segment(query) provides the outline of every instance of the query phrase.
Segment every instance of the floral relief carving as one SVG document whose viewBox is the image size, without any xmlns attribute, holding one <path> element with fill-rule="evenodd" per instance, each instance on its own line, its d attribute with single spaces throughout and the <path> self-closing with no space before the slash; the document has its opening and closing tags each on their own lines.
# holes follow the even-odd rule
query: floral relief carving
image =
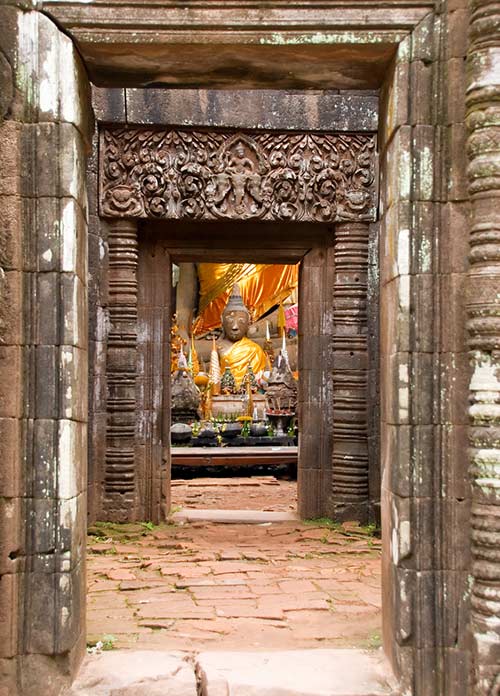
<svg viewBox="0 0 500 696">
<path fill-rule="evenodd" d="M 100 196 L 101 212 L 104 216 L 182 219 L 251 219 L 307 221 L 371 221 L 376 215 L 375 169 L 376 165 L 376 142 L 374 134 L 329 134 L 260 132 L 256 133 L 212 132 L 121 128 L 103 130 L 101 134 L 100 169 Z"/>
</svg>

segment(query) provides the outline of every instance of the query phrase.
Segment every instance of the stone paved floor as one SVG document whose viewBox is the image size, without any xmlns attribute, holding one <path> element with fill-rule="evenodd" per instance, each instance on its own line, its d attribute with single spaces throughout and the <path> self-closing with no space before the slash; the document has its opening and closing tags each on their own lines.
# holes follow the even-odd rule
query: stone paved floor
<svg viewBox="0 0 500 696">
<path fill-rule="evenodd" d="M 374 647 L 379 644 L 381 627 L 380 541 L 351 523 L 333 529 L 320 523 L 292 522 L 254 525 L 197 523 L 181 525 L 163 525 L 150 530 L 147 525 L 98 525 L 91 530 L 88 547 L 88 636 L 90 644 L 112 634 L 115 647 L 172 650 L 274 650 L 323 647 Z M 273 486 L 278 495 L 281 486 Z"/>
<path fill-rule="evenodd" d="M 297 510 L 297 482 L 293 480 L 287 480 L 279 479 L 272 475 L 261 475 L 257 476 L 237 476 L 229 478 L 214 478 L 202 477 L 191 480 L 179 479 L 172 481 L 172 504 L 174 508 L 181 507 L 193 509 L 201 508 L 206 509 L 246 509 L 287 512 Z"/>
</svg>

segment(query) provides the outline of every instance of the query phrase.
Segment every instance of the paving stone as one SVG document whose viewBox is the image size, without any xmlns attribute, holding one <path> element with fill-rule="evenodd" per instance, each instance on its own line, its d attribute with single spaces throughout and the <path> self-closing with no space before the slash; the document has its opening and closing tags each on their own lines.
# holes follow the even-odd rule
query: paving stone
<svg viewBox="0 0 500 696">
<path fill-rule="evenodd" d="M 201 686 L 201 696 L 226 696 L 231 693 L 240 696 L 313 696 L 375 696 L 393 693 L 387 679 L 387 671 L 380 655 L 372 655 L 354 650 L 315 650 L 266 653 L 202 652 L 196 659 L 196 667 Z"/>
<path fill-rule="evenodd" d="M 124 592 L 131 591 L 135 591 L 147 589 L 148 587 L 154 587 L 154 584 L 150 583 L 150 584 L 138 580 L 129 581 L 121 582 L 119 586 L 119 590 Z"/>
<path fill-rule="evenodd" d="M 111 651 L 87 657 L 78 678 L 67 696 L 196 696 L 197 692 L 195 674 L 185 655 L 181 653 L 169 653 L 154 651 Z"/>
<path fill-rule="evenodd" d="M 291 521 L 277 524 L 256 525 L 204 523 L 161 527 L 134 541 L 113 540 L 96 548 L 108 553 L 88 554 L 89 602 L 88 623 L 90 634 L 98 639 L 106 633 L 116 634 L 118 647 L 136 648 L 138 644 L 147 649 L 198 651 L 202 649 L 280 649 L 368 645 L 372 634 L 380 635 L 380 551 L 375 540 L 356 527 L 332 530 Z M 110 574 L 133 573 L 135 580 L 108 580 Z M 282 495 L 280 487 L 272 486 L 276 496 Z"/>
<path fill-rule="evenodd" d="M 314 585 L 311 581 L 307 580 L 286 580 L 279 583 L 281 590 L 285 592 L 297 594 L 303 592 L 308 592 L 313 591 L 316 589 Z"/>
<path fill-rule="evenodd" d="M 175 618 L 184 619 L 208 619 L 215 615 L 213 607 L 201 607 L 193 603 L 180 604 L 180 603 L 173 604 L 170 602 L 159 602 L 153 604 L 138 607 L 138 613 L 141 620 L 150 618 L 153 619 L 171 619 Z"/>
<path fill-rule="evenodd" d="M 139 626 L 150 628 L 155 630 L 162 629 L 169 629 L 176 624 L 174 620 L 159 621 L 151 620 L 147 620 L 145 621 L 139 621 Z"/>
<path fill-rule="evenodd" d="M 118 569 L 119 570 L 113 570 L 108 572 L 107 577 L 111 580 L 119 581 L 126 580 L 136 580 L 135 575 L 131 571 Z"/>
</svg>

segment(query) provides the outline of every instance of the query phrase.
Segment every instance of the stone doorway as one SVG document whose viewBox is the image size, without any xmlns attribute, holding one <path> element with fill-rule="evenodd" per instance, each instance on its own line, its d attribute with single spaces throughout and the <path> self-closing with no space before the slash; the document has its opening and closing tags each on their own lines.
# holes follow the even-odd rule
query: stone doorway
<svg viewBox="0 0 500 696">
<path fill-rule="evenodd" d="M 272 517 L 295 516 L 297 511 L 297 468 L 298 436 L 297 410 L 298 370 L 298 287 L 299 265 L 245 262 L 211 262 L 207 253 L 207 260 L 200 263 L 186 262 L 172 265 L 170 368 L 175 391 L 171 389 L 171 514 L 189 519 L 251 512 L 272 513 Z M 235 340 L 223 339 L 222 316 L 231 297 L 236 314 L 229 328 Z M 230 354 L 229 361 L 220 362 L 223 346 Z M 187 364 L 188 372 L 179 371 L 179 362 Z M 251 315 L 247 328 L 245 307 Z M 239 294 L 233 295 L 235 282 Z"/>
<path fill-rule="evenodd" d="M 184 9 L 163 14 L 158 32 L 158 7 L 142 7 L 148 18 L 130 32 L 130 17 L 108 2 L 108 14 L 94 3 L 42 2 L 43 12 L 30 12 L 16 1 L 7 10 L 13 31 L 5 34 L 10 62 L 28 66 L 33 82 L 7 69 L 8 94 L 17 94 L 21 110 L 10 112 L 6 136 L 9 152 L 26 152 L 37 167 L 23 167 L 19 158 L 5 160 L 30 211 L 16 208 L 12 217 L 31 256 L 40 256 L 38 237 L 52 253 L 56 243 L 27 223 L 43 210 L 61 231 L 62 199 L 74 196 L 84 209 L 84 141 L 90 149 L 87 67 L 94 83 L 116 88 L 119 119 L 134 122 L 133 107 L 143 91 L 123 88 L 157 84 L 169 104 L 186 104 L 170 90 L 172 84 L 221 87 L 219 70 L 207 75 L 203 56 L 230 45 L 223 86 L 234 86 L 241 77 L 233 72 L 234 56 L 245 56 L 249 87 L 270 86 L 253 66 L 265 64 L 275 86 L 331 88 L 381 89 L 381 223 L 383 330 L 381 370 L 383 405 L 381 423 L 386 528 L 385 605 L 385 648 L 408 693 L 452 693 L 462 688 L 474 666 L 474 682 L 481 691 L 493 688 L 498 672 L 495 652 L 484 650 L 484 625 L 494 617 L 482 590 L 492 588 L 490 566 L 470 564 L 470 494 L 467 478 L 466 432 L 467 380 L 463 279 L 467 271 L 469 193 L 466 178 L 464 60 L 468 19 L 466 2 L 390 2 L 366 12 L 365 2 L 346 11 L 343 3 L 328 3 L 324 8 L 275 6 L 261 27 L 245 7 L 224 9 L 222 22 L 219 7 L 192 10 L 197 23 L 186 22 Z M 54 457 L 55 471 L 72 472 L 79 488 L 67 491 L 59 482 L 49 503 L 24 478 L 24 469 L 53 481 L 30 446 L 29 432 L 16 436 L 14 487 L 8 489 L 9 506 L 5 519 L 13 540 L 8 542 L 7 581 L 25 590 L 6 594 L 9 665 L 28 676 L 41 656 L 59 656 L 46 662 L 56 673 L 61 664 L 68 668 L 80 658 L 81 540 L 85 514 L 85 447 L 79 443 L 65 458 Z M 85 277 L 79 293 L 65 291 L 53 302 L 40 303 L 41 310 L 56 308 L 52 316 L 40 312 L 27 286 L 5 306 L 32 313 L 27 323 L 47 328 L 36 340 L 52 345 L 51 324 L 70 314 L 80 326 L 86 323 Z M 494 48 L 492 23 L 482 22 L 482 11 L 474 6 L 468 47 L 471 67 L 468 104 L 473 118 L 480 110 L 477 93 L 491 88 L 490 60 L 474 60 Z M 17 346 L 8 348 L 3 384 L 7 395 L 19 395 L 28 383 L 37 395 L 43 391 L 35 379 L 32 363 Z M 46 548 L 34 533 L 46 516 L 62 535 L 61 551 L 72 556 L 47 571 L 47 593 L 35 562 Z M 79 362 L 73 360 L 74 397 L 62 415 L 35 411 L 37 419 L 53 418 L 55 425 L 75 407 L 75 423 L 85 422 L 85 351 Z M 90 220 L 74 219 L 63 229 L 77 260 L 83 258 L 88 226 L 96 237 L 97 211 L 93 203 Z M 472 168 L 470 194 L 486 203 L 473 214 L 491 223 L 489 204 L 494 194 L 494 182 L 480 190 L 481 167 Z M 165 74 L 165 62 L 156 58 L 159 50 L 175 59 L 179 36 L 189 47 L 192 70 Z M 481 271 L 481 253 L 473 257 L 472 307 L 495 270 Z M 488 328 L 474 338 L 476 368 L 490 350 Z M 49 631 L 46 616 L 35 609 L 49 598 L 55 607 L 68 607 L 72 622 L 53 610 Z M 474 488 L 475 530 L 488 511 L 478 485 Z M 50 83 L 54 99 L 50 111 L 30 86 Z M 298 80 L 297 65 L 308 70 L 313 57 L 321 68 L 310 82 Z M 45 153 L 59 149 L 68 152 L 63 171 Z M 279 64 L 289 69 L 288 57 L 295 56 L 295 67 L 285 76 L 268 70 Z M 56 388 L 64 369 L 57 364 L 46 378 Z M 470 387 L 474 398 L 485 407 L 481 380 Z M 474 579 L 472 625 L 469 621 L 470 574 Z M 68 47 L 63 60 L 45 60 L 49 46 L 58 57 Z M 484 542 L 474 535 L 474 554 L 484 553 Z M 62 420 L 62 435 L 80 431 Z M 17 402 L 7 416 L 25 417 Z M 330 128 L 336 112 L 329 108 L 323 111 Z M 143 71 L 137 66 L 137 56 L 150 56 Z M 49 276 L 45 274 L 40 296 L 46 298 Z M 33 265 L 20 265 L 24 276 L 32 276 Z M 48 262 L 35 271 L 62 270 Z M 151 52 L 151 26 L 159 44 Z M 84 68 L 71 41 L 78 41 Z M 473 152 L 468 157 L 473 164 L 483 155 Z M 100 122 L 118 119 L 108 111 Z M 60 510 L 72 510 L 61 523 Z M 472 652 L 468 626 L 475 635 Z M 78 181 L 67 181 L 70 169 Z M 472 466 L 474 481 L 482 475 Z M 168 123 L 187 123 L 174 117 Z M 484 289 L 487 305 L 492 294 Z M 234 33 L 236 23 L 245 30 Z"/>
<path fill-rule="evenodd" d="M 305 376 L 299 390 L 301 436 L 298 457 L 298 514 L 303 518 L 334 516 L 335 476 L 342 480 L 332 467 L 336 452 L 351 448 L 352 471 L 347 471 L 347 486 L 337 494 L 338 503 L 346 506 L 344 519 L 356 518 L 364 524 L 376 515 L 377 491 L 370 489 L 366 448 L 368 435 L 367 413 L 366 310 L 366 286 L 368 235 L 363 237 L 356 226 L 344 232 L 354 238 L 336 240 L 334 226 L 240 222 L 201 223 L 147 222 L 140 225 L 138 233 L 138 322 L 139 360 L 138 383 L 148 385 L 148 390 L 139 388 L 138 394 L 150 399 L 138 405 L 138 417 L 145 419 L 138 431 L 147 433 L 147 422 L 155 424 L 157 440 L 149 451 L 145 448 L 143 466 L 156 466 L 159 473 L 151 479 L 162 483 L 149 492 L 142 519 L 158 520 L 165 517 L 170 507 L 170 445 L 164 433 L 169 433 L 169 376 L 165 368 L 169 363 L 165 351 L 160 348 L 170 334 L 170 318 L 165 310 L 170 304 L 168 281 L 172 262 L 229 260 L 261 263 L 300 263 L 299 301 L 306 309 L 299 320 L 299 373 Z M 335 254 L 342 257 L 349 248 L 364 245 L 365 258 L 345 274 L 351 273 L 365 295 L 361 307 L 351 305 L 348 324 L 361 343 L 352 346 L 346 359 L 352 363 L 333 366 L 333 359 L 346 360 L 343 351 L 334 351 L 335 276 Z M 333 408 L 344 395 L 348 388 L 346 410 L 339 408 L 335 419 Z M 360 426 L 349 431 L 348 417 L 358 419 Z M 337 424 L 338 442 L 333 434 L 332 422 Z M 329 397 L 338 388 L 336 401 Z M 373 459 L 370 465 L 375 469 L 379 463 Z M 347 378 L 353 380 L 345 386 L 341 382 Z M 372 486 L 377 477 L 372 474 Z M 357 408 L 356 398 L 362 403 Z M 343 312 L 349 311 L 344 303 Z"/>
<path fill-rule="evenodd" d="M 106 372 L 108 390 L 106 450 L 101 518 L 114 520 L 163 518 L 170 507 L 168 431 L 168 388 L 164 374 L 169 326 L 164 308 L 170 305 L 169 285 L 171 261 L 215 259 L 302 263 L 299 293 L 308 309 L 298 331 L 308 340 L 308 349 L 299 356 L 299 371 L 303 376 L 299 397 L 302 432 L 299 445 L 299 516 L 308 517 L 329 516 L 366 522 L 380 500 L 377 447 L 368 448 L 368 440 L 377 441 L 375 421 L 370 432 L 367 413 L 376 413 L 376 380 L 376 331 L 372 331 L 370 352 L 368 348 L 368 314 L 376 326 L 375 311 L 367 312 L 369 277 L 370 222 L 376 214 L 376 139 L 372 133 L 346 134 L 215 131 L 113 128 L 103 130 L 100 141 L 100 213 L 109 220 L 109 301 L 110 327 Z M 377 305 L 376 271 L 371 282 L 371 310 Z"/>
</svg>

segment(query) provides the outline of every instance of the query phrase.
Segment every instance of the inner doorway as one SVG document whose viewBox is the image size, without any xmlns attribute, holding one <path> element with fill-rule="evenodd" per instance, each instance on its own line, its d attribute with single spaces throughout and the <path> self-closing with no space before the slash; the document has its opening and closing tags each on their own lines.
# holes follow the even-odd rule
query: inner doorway
<svg viewBox="0 0 500 696">
<path fill-rule="evenodd" d="M 332 374 L 328 364 L 332 325 L 330 321 L 334 267 L 332 246 L 334 239 L 333 226 L 316 224 L 236 223 L 146 222 L 139 229 L 138 303 L 139 383 L 147 386 L 141 390 L 141 398 L 148 399 L 139 410 L 146 421 L 140 431 L 147 433 L 148 428 L 157 428 L 159 447 L 154 451 L 155 439 L 149 431 L 149 441 L 153 440 L 149 466 L 158 467 L 160 475 L 147 477 L 152 482 L 160 480 L 160 489 L 148 491 L 150 500 L 159 504 L 162 512 L 156 518 L 168 516 L 172 506 L 172 449 L 170 444 L 171 420 L 171 368 L 169 346 L 171 333 L 177 329 L 172 324 L 172 275 L 174 267 L 189 263 L 282 265 L 299 266 L 296 294 L 299 305 L 307 309 L 299 315 L 297 327 L 297 372 L 304 377 L 298 381 L 297 404 L 299 437 L 297 444 L 297 491 L 299 516 L 308 518 L 326 516 L 332 482 L 331 384 Z"/>
<path fill-rule="evenodd" d="M 298 399 L 299 372 L 298 367 L 298 288 L 300 264 L 184 262 L 172 265 L 170 360 L 171 378 L 171 423 L 172 509 L 175 519 L 234 517 L 260 511 L 262 519 L 288 519 L 297 514 Z"/>
</svg>

